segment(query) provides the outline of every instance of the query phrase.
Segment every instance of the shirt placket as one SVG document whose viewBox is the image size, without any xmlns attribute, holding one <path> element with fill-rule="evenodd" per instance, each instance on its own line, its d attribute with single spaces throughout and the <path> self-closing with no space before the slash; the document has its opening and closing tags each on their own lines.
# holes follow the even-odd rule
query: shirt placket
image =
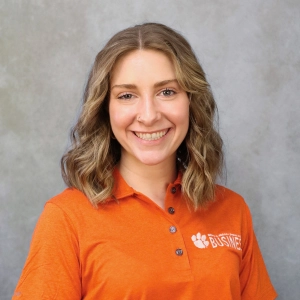
<svg viewBox="0 0 300 300">
<path fill-rule="evenodd" d="M 180 276 L 185 276 L 190 280 L 192 275 L 191 267 L 187 250 L 180 228 L 175 220 L 180 218 L 180 213 L 182 213 L 179 208 L 180 207 L 181 195 L 180 185 L 171 184 L 168 188 L 166 193 L 165 204 L 165 217 L 167 218 L 169 227 L 168 230 L 171 237 L 172 244 L 173 250 L 175 269 L 180 271 Z"/>
</svg>

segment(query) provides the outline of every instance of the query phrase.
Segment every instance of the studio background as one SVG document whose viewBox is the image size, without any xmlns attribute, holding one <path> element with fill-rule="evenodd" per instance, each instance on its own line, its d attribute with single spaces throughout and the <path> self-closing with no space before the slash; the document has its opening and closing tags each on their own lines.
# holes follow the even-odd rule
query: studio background
<svg viewBox="0 0 300 300">
<path fill-rule="evenodd" d="M 189 40 L 205 70 L 219 107 L 220 129 L 225 144 L 227 176 L 226 185 L 244 196 L 251 210 L 256 233 L 271 279 L 279 295 L 278 299 L 295 300 L 300 299 L 300 204 L 298 198 L 300 194 L 300 130 L 299 126 L 300 62 L 300 0 L 201 1 L 156 0 L 132 1 L 28 0 L 0 0 L 0 256 L 0 299 L 10 299 L 26 258 L 33 229 L 46 201 L 65 188 L 60 175 L 60 158 L 67 146 L 69 129 L 75 122 L 87 76 L 95 56 L 113 34 L 122 29 L 139 23 L 152 21 L 164 23 L 179 31 Z"/>
</svg>

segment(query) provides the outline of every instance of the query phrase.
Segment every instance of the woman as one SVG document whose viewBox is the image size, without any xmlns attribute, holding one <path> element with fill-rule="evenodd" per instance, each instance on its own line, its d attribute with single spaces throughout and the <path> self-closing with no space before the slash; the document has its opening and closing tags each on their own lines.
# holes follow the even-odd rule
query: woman
<svg viewBox="0 0 300 300">
<path fill-rule="evenodd" d="M 48 201 L 35 229 L 29 255 L 13 299 L 234 299 L 275 299 L 276 295 L 268 276 L 252 227 L 250 212 L 243 199 L 234 192 L 215 184 L 216 177 L 220 173 L 222 164 L 222 141 L 214 126 L 215 102 L 204 74 L 190 46 L 182 36 L 162 24 L 149 23 L 126 29 L 116 34 L 98 54 L 88 80 L 81 115 L 71 134 L 72 148 L 62 157 L 62 172 L 69 189 Z"/>
</svg>

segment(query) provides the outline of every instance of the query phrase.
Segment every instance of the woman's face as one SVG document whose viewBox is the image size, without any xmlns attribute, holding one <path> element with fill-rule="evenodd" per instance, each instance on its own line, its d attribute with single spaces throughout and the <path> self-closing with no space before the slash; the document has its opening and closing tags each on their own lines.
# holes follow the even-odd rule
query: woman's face
<svg viewBox="0 0 300 300">
<path fill-rule="evenodd" d="M 134 166 L 134 164 L 141 163 L 147 165 L 155 165 L 163 163 L 174 163 L 176 159 L 176 150 L 182 142 L 187 134 L 189 123 L 189 100 L 185 91 L 181 89 L 176 79 L 174 66 L 170 59 L 162 52 L 151 50 L 135 50 L 120 58 L 115 65 L 112 72 L 110 91 L 109 111 L 112 130 L 116 138 L 122 147 L 121 154 L 121 162 L 127 162 Z"/>
</svg>

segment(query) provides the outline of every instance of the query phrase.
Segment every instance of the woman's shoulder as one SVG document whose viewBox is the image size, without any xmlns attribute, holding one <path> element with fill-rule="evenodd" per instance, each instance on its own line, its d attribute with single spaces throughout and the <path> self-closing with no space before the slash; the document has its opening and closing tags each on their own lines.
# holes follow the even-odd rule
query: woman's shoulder
<svg viewBox="0 0 300 300">
<path fill-rule="evenodd" d="M 50 199 L 47 201 L 49 202 L 57 204 L 69 203 L 69 202 L 74 200 L 79 201 L 84 201 L 88 200 L 88 199 L 85 194 L 78 190 L 78 189 L 70 187 L 71 188 L 67 188 L 60 193 L 54 196 Z"/>
<path fill-rule="evenodd" d="M 215 195 L 215 199 L 214 204 L 217 206 L 221 206 L 223 210 L 224 209 L 240 211 L 241 210 L 249 210 L 248 206 L 243 196 L 236 192 L 224 186 L 218 185 L 216 187 Z"/>
<path fill-rule="evenodd" d="M 73 230 L 79 234 L 81 231 L 82 224 L 90 224 L 99 217 L 99 210 L 93 206 L 85 194 L 78 190 L 74 188 L 68 188 L 63 191 L 50 199 L 46 202 L 42 213 L 40 217 L 40 223 L 45 225 L 46 224 L 51 224 L 51 227 L 57 226 L 58 229 L 60 227 L 63 232 L 68 225 Z"/>
<path fill-rule="evenodd" d="M 87 196 L 77 189 L 75 188 L 66 188 L 65 190 L 48 200 L 45 204 L 45 208 L 47 208 L 47 206 L 54 206 L 66 213 L 69 214 L 74 214 L 81 212 L 81 213 L 89 210 L 93 210 L 94 208 Z"/>
<path fill-rule="evenodd" d="M 219 197 L 223 198 L 228 197 L 233 197 L 235 199 L 240 199 L 237 201 L 242 201 L 244 200 L 242 196 L 238 193 L 231 189 L 222 185 L 216 185 L 216 196 Z"/>
</svg>

